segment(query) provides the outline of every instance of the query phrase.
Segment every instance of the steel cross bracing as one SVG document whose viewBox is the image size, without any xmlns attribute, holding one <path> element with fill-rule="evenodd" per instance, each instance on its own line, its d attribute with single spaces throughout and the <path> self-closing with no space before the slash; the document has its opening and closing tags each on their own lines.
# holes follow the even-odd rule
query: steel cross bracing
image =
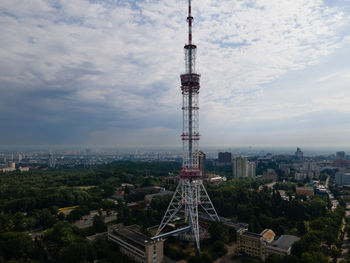
<svg viewBox="0 0 350 263">
<path fill-rule="evenodd" d="M 196 244 L 198 250 L 200 250 L 199 235 L 199 230 L 198 213 L 199 207 L 202 207 L 203 209 L 209 216 L 213 221 L 220 221 L 215 209 L 205 188 L 203 184 L 202 180 L 196 180 L 192 181 L 186 180 L 181 179 L 177 187 L 169 205 L 161 223 L 155 236 L 159 236 L 162 231 L 168 223 L 172 222 L 173 219 L 180 213 L 184 212 L 185 216 L 185 221 L 189 224 L 190 228 L 189 230 L 193 233 Z"/>
<path fill-rule="evenodd" d="M 189 230 L 193 236 L 198 250 L 200 251 L 199 234 L 198 210 L 200 206 L 209 215 L 210 219 L 220 221 L 218 216 L 205 188 L 201 179 L 202 175 L 199 166 L 198 158 L 199 148 L 199 100 L 198 100 L 200 85 L 200 75 L 196 73 L 195 69 L 196 51 L 197 46 L 192 43 L 192 26 L 193 18 L 191 12 L 191 0 L 188 0 L 188 15 L 187 19 L 188 25 L 188 44 L 184 45 L 185 57 L 185 73 L 181 75 L 181 88 L 183 99 L 182 111 L 183 113 L 183 130 L 181 135 L 183 143 L 183 158 L 182 167 L 180 173 L 180 180 L 166 212 L 158 229 L 156 236 L 159 236 L 166 225 L 174 219 L 176 214 L 184 212 L 185 216 L 185 220 L 189 225 Z"/>
</svg>

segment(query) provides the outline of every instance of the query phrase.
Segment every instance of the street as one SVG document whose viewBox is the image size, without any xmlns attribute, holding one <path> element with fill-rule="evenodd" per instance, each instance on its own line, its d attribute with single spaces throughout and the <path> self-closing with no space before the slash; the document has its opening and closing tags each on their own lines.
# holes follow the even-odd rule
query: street
<svg viewBox="0 0 350 263">
<path fill-rule="evenodd" d="M 349 252 L 350 245 L 349 242 L 349 238 L 347 232 L 345 232 L 345 234 L 342 246 L 342 251 L 341 255 L 337 260 L 337 262 L 339 262 L 347 257 L 347 256 Z M 350 204 L 348 203 L 347 202 L 346 207 L 347 207 L 346 214 L 345 218 L 349 218 L 350 216 L 350 210 L 348 210 L 348 208 Z M 343 232 L 346 228 L 346 221 L 344 218 L 343 222 L 343 226 L 342 230 Z"/>
</svg>

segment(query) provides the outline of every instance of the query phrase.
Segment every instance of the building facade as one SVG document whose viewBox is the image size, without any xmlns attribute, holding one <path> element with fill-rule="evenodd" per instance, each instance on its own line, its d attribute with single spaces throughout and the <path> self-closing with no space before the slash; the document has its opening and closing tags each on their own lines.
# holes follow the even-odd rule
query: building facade
<svg viewBox="0 0 350 263">
<path fill-rule="evenodd" d="M 350 185 L 350 172 L 337 172 L 335 175 L 335 180 L 337 185 L 342 186 L 346 185 Z"/>
<path fill-rule="evenodd" d="M 233 171 L 233 176 L 237 178 L 242 177 L 246 177 L 255 178 L 256 176 L 256 164 L 253 162 L 249 162 L 247 158 L 248 157 L 241 157 L 241 156 L 233 159 L 233 167 L 232 165 Z"/>
<path fill-rule="evenodd" d="M 278 176 L 275 170 L 273 169 L 267 169 L 267 171 L 264 171 L 262 178 L 264 179 L 276 181 L 278 177 Z"/>
<path fill-rule="evenodd" d="M 267 257 L 271 254 L 275 254 L 284 257 L 282 256 L 290 255 L 292 246 L 299 238 L 295 236 L 289 235 L 284 235 L 280 236 L 276 241 L 275 238 L 275 233 L 270 229 L 266 229 L 259 234 L 249 232 L 243 228 L 237 231 L 237 238 L 238 250 L 242 253 L 251 257 L 255 257 L 265 261 Z"/>
<path fill-rule="evenodd" d="M 219 152 L 218 157 L 219 164 L 220 163 L 227 164 L 231 164 L 232 160 L 232 154 L 229 152 Z"/>
<path fill-rule="evenodd" d="M 256 176 L 256 163 L 254 162 L 248 162 L 248 177 L 253 178 L 257 177 Z"/>
<path fill-rule="evenodd" d="M 117 243 L 120 249 L 120 251 L 131 259 L 136 262 L 145 263 L 161 263 L 163 260 L 163 250 L 164 242 L 162 239 L 154 240 L 143 234 L 139 232 L 139 227 L 135 225 L 130 226 L 126 227 L 116 225 L 108 229 L 108 240 Z"/>
<path fill-rule="evenodd" d="M 338 151 L 340 152 L 336 152 L 336 160 L 345 160 L 346 158 L 345 152 L 343 151 Z"/>
<path fill-rule="evenodd" d="M 237 238 L 238 250 L 242 253 L 251 257 L 255 257 L 264 260 L 266 259 L 266 248 L 267 244 L 272 242 L 274 240 L 275 234 L 272 230 L 268 229 L 266 229 L 259 234 L 250 232 L 245 229 L 241 229 L 237 231 Z"/>
<path fill-rule="evenodd" d="M 302 150 L 298 147 L 296 152 L 295 153 L 295 159 L 298 161 L 302 161 L 303 159 L 303 151 L 300 151 Z"/>
<path fill-rule="evenodd" d="M 200 170 L 202 175 L 202 179 L 206 179 L 207 178 L 206 169 L 206 155 L 205 153 L 201 151 L 198 151 L 194 153 L 195 157 L 196 158 L 198 159 L 198 163 L 199 167 Z"/>
</svg>

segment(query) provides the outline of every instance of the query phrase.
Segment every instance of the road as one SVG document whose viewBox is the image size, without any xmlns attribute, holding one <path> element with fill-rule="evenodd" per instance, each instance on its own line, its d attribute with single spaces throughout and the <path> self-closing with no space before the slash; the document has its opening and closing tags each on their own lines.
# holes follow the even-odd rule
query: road
<svg viewBox="0 0 350 263">
<path fill-rule="evenodd" d="M 349 241 L 349 237 L 346 231 L 345 234 L 342 246 L 342 252 L 341 256 L 337 259 L 337 262 L 341 262 L 341 260 L 345 259 L 349 253 L 350 245 Z M 349 218 L 350 216 L 350 210 L 348 210 L 348 208 L 350 204 L 348 202 L 346 205 L 347 208 L 346 213 L 346 218 Z M 343 221 L 343 232 L 346 229 L 345 218 Z"/>
<path fill-rule="evenodd" d="M 328 176 L 326 180 L 325 187 L 326 188 L 328 189 L 328 185 L 330 176 Z"/>
<path fill-rule="evenodd" d="M 235 251 L 237 248 L 237 243 L 235 243 L 231 245 L 230 246 L 226 245 L 227 251 L 226 255 L 214 261 L 214 263 L 237 263 L 242 261 L 239 259 L 232 259 L 233 254 L 234 256 Z"/>
<path fill-rule="evenodd" d="M 333 195 L 330 191 L 328 187 L 329 180 L 330 176 L 328 176 L 326 180 L 325 187 L 328 190 L 326 190 L 332 204 L 332 208 L 330 209 L 335 210 L 336 207 L 338 206 L 339 202 L 335 199 Z"/>
</svg>

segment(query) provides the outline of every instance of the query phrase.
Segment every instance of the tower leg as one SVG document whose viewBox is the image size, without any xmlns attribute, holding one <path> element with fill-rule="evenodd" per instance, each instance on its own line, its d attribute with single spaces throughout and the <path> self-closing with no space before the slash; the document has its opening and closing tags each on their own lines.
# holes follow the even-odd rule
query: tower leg
<svg viewBox="0 0 350 263">
<path fill-rule="evenodd" d="M 156 235 L 159 235 L 160 233 L 171 220 L 180 212 L 182 207 L 184 208 L 185 218 L 185 222 L 188 222 L 196 244 L 197 250 L 200 251 L 200 244 L 199 221 L 199 217 L 198 213 L 199 205 L 206 212 L 211 220 L 216 221 L 220 220 L 213 205 L 203 184 L 202 180 L 187 180 L 181 179 L 177 187 L 161 223 L 158 228 Z"/>
<path fill-rule="evenodd" d="M 189 198 L 190 210 L 191 229 L 193 233 L 195 240 L 198 252 L 200 252 L 200 246 L 199 229 L 198 210 L 199 194 L 197 181 L 189 181 Z"/>
<path fill-rule="evenodd" d="M 220 221 L 220 220 L 215 209 L 207 192 L 203 184 L 202 180 L 199 180 L 199 203 L 204 210 L 210 217 L 213 221 Z"/>
<path fill-rule="evenodd" d="M 166 212 L 163 218 L 161 223 L 158 228 L 156 235 L 158 235 L 164 228 L 175 216 L 181 208 L 184 199 L 183 198 L 184 190 L 183 192 L 184 186 L 184 182 L 185 181 L 181 180 L 180 181 L 170 202 Z"/>
</svg>

